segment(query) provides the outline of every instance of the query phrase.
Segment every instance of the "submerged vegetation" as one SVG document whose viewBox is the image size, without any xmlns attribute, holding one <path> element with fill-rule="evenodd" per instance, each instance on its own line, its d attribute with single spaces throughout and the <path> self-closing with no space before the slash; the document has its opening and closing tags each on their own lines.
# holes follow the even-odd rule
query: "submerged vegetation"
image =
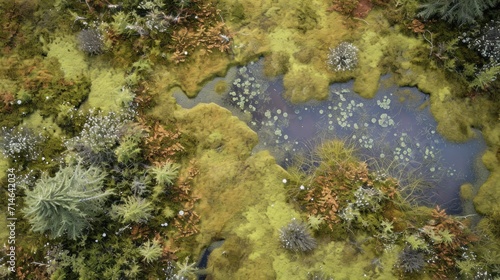
<svg viewBox="0 0 500 280">
<path fill-rule="evenodd" d="M 410 0 L 404 1 L 334 0 L 326 1 L 175 0 L 91 1 L 55 0 L 0 0 L 0 166 L 0 179 L 4 191 L 1 197 L 0 236 L 5 245 L 0 255 L 0 277 L 23 279 L 191 279 L 208 273 L 212 279 L 314 279 L 454 279 L 494 279 L 500 277 L 500 156 L 499 3 L 495 0 L 439 1 Z M 453 216 L 445 206 L 426 202 L 423 195 L 438 176 L 457 176 L 455 169 L 440 169 L 435 134 L 440 133 L 452 141 L 465 141 L 474 136 L 473 128 L 481 129 L 488 147 L 481 159 L 489 173 L 461 187 L 464 216 Z M 373 100 L 380 112 L 371 115 L 361 100 L 348 99 L 349 89 L 328 90 L 331 83 L 354 79 L 353 89 L 364 97 L 373 97 L 381 83 L 380 76 L 391 73 L 390 81 L 402 86 L 415 86 L 430 95 L 421 106 L 429 106 L 438 126 L 421 115 L 391 114 L 395 102 L 412 102 L 411 95 L 384 96 Z M 303 154 L 294 149 L 299 132 L 290 129 L 290 121 L 301 118 L 303 131 L 317 124 L 337 138 L 321 140 L 318 146 Z M 217 97 L 236 109 L 231 112 L 214 104 L 202 104 L 190 109 L 180 108 L 171 94 L 177 87 L 193 98 L 203 86 L 214 88 L 214 92 L 203 93 L 209 102 Z M 278 93 L 293 103 L 332 98 L 336 101 L 317 111 L 325 125 L 308 120 L 310 105 L 288 112 L 288 105 L 276 103 Z M 367 134 L 340 135 L 351 128 L 360 131 L 384 131 L 378 139 Z M 288 160 L 284 168 L 275 163 L 285 156 L 267 151 L 272 146 L 279 147 Z M 415 121 L 425 129 L 414 136 L 410 133 Z M 263 71 L 257 73 L 255 60 L 263 55 Z M 389 130 L 396 140 L 395 145 L 386 141 Z M 261 110 L 263 104 L 278 104 L 276 108 Z M 408 130 L 390 131 L 400 123 Z M 211 256 L 198 256 L 207 247 Z M 423 137 L 435 144 L 423 145 Z M 234 71 L 228 69 L 234 65 L 243 66 Z"/>
</svg>

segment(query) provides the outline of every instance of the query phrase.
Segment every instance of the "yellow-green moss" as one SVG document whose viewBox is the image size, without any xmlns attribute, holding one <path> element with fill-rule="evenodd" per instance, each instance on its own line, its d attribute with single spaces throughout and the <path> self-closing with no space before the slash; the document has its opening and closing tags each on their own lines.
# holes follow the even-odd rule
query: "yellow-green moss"
<svg viewBox="0 0 500 280">
<path fill-rule="evenodd" d="M 84 53 L 77 49 L 76 42 L 76 37 L 68 36 L 62 36 L 58 37 L 48 45 L 48 50 L 47 57 L 53 57 L 57 59 L 61 65 L 61 69 L 64 71 L 65 78 L 70 79 L 75 79 L 79 76 L 85 74 L 88 68 Z"/>
<path fill-rule="evenodd" d="M 7 222 L 5 214 L 3 210 L 0 214 L 0 242 L 6 243 L 9 235 L 9 231 L 7 227 Z M 0 180 L 1 182 L 5 182 L 7 181 L 5 177 L 6 177 L 8 166 L 9 168 L 9 163 L 8 159 L 4 157 L 0 150 Z M 5 196 L 5 200 L 7 203 L 7 196 Z"/>
<path fill-rule="evenodd" d="M 372 98 L 376 93 L 378 88 L 380 76 L 383 73 L 379 67 L 380 62 L 383 58 L 384 50 L 387 44 L 387 39 L 383 37 L 375 31 L 369 30 L 364 32 L 358 45 L 359 50 L 358 59 L 359 71 L 357 72 L 356 79 L 354 83 L 354 90 L 362 96 L 366 98 Z"/>
<path fill-rule="evenodd" d="M 483 154 L 482 159 L 483 164 L 491 171 L 493 171 L 500 168 L 500 161 L 498 149 L 494 150 L 495 149 L 489 149 Z"/>
<path fill-rule="evenodd" d="M 264 64 L 264 74 L 269 77 L 275 77 L 279 75 L 285 74 L 288 71 L 290 64 L 289 62 L 290 58 L 288 54 L 283 52 L 274 52 L 265 57 Z"/>
<path fill-rule="evenodd" d="M 479 189 L 478 193 L 474 199 L 474 204 L 477 211 L 483 214 L 487 215 L 491 215 L 496 213 L 500 213 L 500 160 L 496 150 L 488 150 L 482 157 L 483 162 L 490 172 L 489 176 L 485 183 Z"/>
<path fill-rule="evenodd" d="M 283 84 L 284 82 L 285 91 L 284 96 L 293 103 L 301 103 L 312 99 L 323 100 L 327 98 L 329 93 L 328 90 L 328 80 L 326 76 L 319 73 L 308 67 L 301 67 L 303 68 L 293 67 L 284 77 Z"/>
<path fill-rule="evenodd" d="M 0 181 L 4 182 L 7 173 L 6 173 L 9 166 L 9 161 L 3 154 L 1 150 L 0 153 Z"/>
<path fill-rule="evenodd" d="M 23 124 L 28 127 L 34 130 L 35 131 L 44 132 L 51 135 L 56 136 L 61 136 L 62 134 L 61 130 L 58 125 L 54 123 L 53 119 L 50 117 L 46 118 L 42 116 L 41 116 L 39 111 L 36 111 L 27 117 L 23 119 Z"/>
<path fill-rule="evenodd" d="M 232 116 L 230 111 L 217 105 L 213 104 L 200 104 L 191 109 L 187 110 L 181 109 L 174 112 L 174 115 L 177 119 L 180 126 L 185 133 L 198 140 L 198 149 L 201 150 L 205 147 L 210 146 L 209 137 L 215 130 L 221 132 L 225 140 L 223 143 L 223 152 L 237 155 L 241 158 L 245 158 L 249 155 L 251 150 L 258 140 L 257 135 L 236 117 Z"/>
<path fill-rule="evenodd" d="M 7 218 L 5 214 L 6 213 L 1 212 L 0 215 L 0 242 L 4 243 L 2 244 L 7 244 L 7 242 L 10 232 L 9 234 L 9 229 L 7 226 Z"/>
<path fill-rule="evenodd" d="M 118 111 L 127 103 L 133 101 L 133 97 L 129 91 L 125 88 L 125 73 L 122 69 L 104 68 L 95 68 L 90 72 L 91 80 L 91 91 L 84 105 L 84 108 L 100 108 L 104 111 Z"/>
<path fill-rule="evenodd" d="M 460 190 L 460 197 L 464 200 L 470 200 L 473 198 L 474 194 L 474 188 L 472 184 L 468 183 L 461 185 Z"/>
<path fill-rule="evenodd" d="M 214 104 L 203 104 L 190 109 L 180 109 L 174 112 L 182 131 L 194 138 L 199 144 L 196 153 L 196 164 L 199 170 L 193 190 L 202 197 L 195 209 L 203 218 L 200 225 L 200 231 L 204 234 L 197 236 L 199 247 L 205 246 L 215 239 L 223 238 L 227 241 L 222 247 L 214 251 L 210 260 L 209 267 L 216 268 L 213 275 L 215 279 L 239 278 L 270 279 L 277 277 L 276 268 L 272 265 L 277 253 L 283 254 L 278 235 L 279 228 L 285 225 L 293 218 L 300 218 L 287 202 L 282 180 L 287 176 L 285 171 L 277 165 L 273 157 L 266 151 L 251 155 L 251 151 L 257 142 L 255 133 L 226 110 Z M 239 255 L 237 263 L 227 258 L 232 255 Z M 238 239 L 238 245 L 229 246 Z M 217 141 L 217 149 L 213 144 Z"/>
</svg>

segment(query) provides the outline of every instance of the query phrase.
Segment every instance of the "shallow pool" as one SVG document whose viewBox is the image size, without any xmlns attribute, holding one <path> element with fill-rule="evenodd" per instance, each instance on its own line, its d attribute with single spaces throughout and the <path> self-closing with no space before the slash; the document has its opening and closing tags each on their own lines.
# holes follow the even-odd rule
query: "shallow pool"
<svg viewBox="0 0 500 280">
<path fill-rule="evenodd" d="M 262 60 L 245 66 L 231 69 L 225 78 L 218 78 L 207 84 L 196 99 L 188 99 L 180 92 L 173 94 L 181 106 L 189 108 L 203 102 L 214 102 L 230 110 L 259 134 L 259 143 L 255 150 L 269 149 L 283 167 L 290 164 L 295 154 L 313 150 L 314 144 L 326 139 L 341 138 L 355 144 L 359 149 L 359 153 L 371 166 L 399 179 L 404 187 L 410 185 L 412 180 L 416 178 L 421 180 L 421 187 L 428 187 L 418 192 L 425 202 L 439 204 L 451 213 L 457 214 L 462 211 L 459 195 L 459 187 L 466 182 L 475 182 L 477 178 L 474 172 L 475 158 L 485 150 L 486 146 L 479 132 L 475 138 L 465 143 L 450 143 L 435 131 L 437 124 L 430 112 L 426 95 L 413 88 L 389 87 L 382 86 L 374 99 L 364 99 L 352 91 L 352 82 L 331 85 L 329 99 L 324 101 L 316 101 L 298 105 L 289 104 L 282 96 L 284 90 L 281 78 L 267 79 L 262 72 Z M 227 92 L 221 95 L 215 94 L 213 88 L 222 79 L 229 84 Z"/>
</svg>

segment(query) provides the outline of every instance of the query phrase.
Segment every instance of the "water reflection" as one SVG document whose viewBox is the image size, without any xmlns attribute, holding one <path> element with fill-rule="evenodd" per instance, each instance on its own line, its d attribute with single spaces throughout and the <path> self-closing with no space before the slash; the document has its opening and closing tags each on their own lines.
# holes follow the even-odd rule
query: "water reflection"
<svg viewBox="0 0 500 280">
<path fill-rule="evenodd" d="M 429 202 L 441 204 L 451 213 L 459 213 L 461 209 L 459 197 L 459 188 L 462 183 L 475 181 L 474 160 L 486 147 L 478 132 L 478 137 L 463 144 L 450 143 L 436 132 L 437 123 L 430 114 L 426 95 L 413 88 L 387 87 L 380 90 L 374 99 L 363 99 L 352 91 L 352 82 L 331 85 L 329 100 L 298 105 L 292 105 L 283 99 L 283 83 L 281 79 L 267 79 L 262 73 L 262 61 L 242 67 L 232 69 L 224 79 L 230 85 L 228 93 L 221 96 L 211 92 L 214 84 L 222 77 L 205 87 L 196 99 L 187 100 L 181 92 L 174 95 L 181 106 L 192 107 L 199 102 L 214 102 L 229 109 L 258 133 L 260 142 L 256 150 L 269 149 L 281 164 L 285 166 L 290 163 L 294 154 L 305 150 L 305 143 L 311 143 L 313 139 L 343 138 L 357 144 L 365 161 L 402 180 L 403 185 L 412 183 L 406 179 L 420 178 L 423 184 L 432 187 L 423 194 Z"/>
</svg>

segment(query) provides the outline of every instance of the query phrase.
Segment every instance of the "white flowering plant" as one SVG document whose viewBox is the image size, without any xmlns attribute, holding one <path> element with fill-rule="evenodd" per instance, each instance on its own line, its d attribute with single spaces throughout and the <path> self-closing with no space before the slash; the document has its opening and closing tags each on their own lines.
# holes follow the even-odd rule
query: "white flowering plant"
<svg viewBox="0 0 500 280">
<path fill-rule="evenodd" d="M 351 71 L 357 66 L 358 62 L 358 48 L 351 43 L 345 42 L 341 42 L 338 46 L 334 48 L 330 48 L 330 51 L 328 55 L 327 62 L 328 65 L 331 70 L 336 72 Z"/>
</svg>

